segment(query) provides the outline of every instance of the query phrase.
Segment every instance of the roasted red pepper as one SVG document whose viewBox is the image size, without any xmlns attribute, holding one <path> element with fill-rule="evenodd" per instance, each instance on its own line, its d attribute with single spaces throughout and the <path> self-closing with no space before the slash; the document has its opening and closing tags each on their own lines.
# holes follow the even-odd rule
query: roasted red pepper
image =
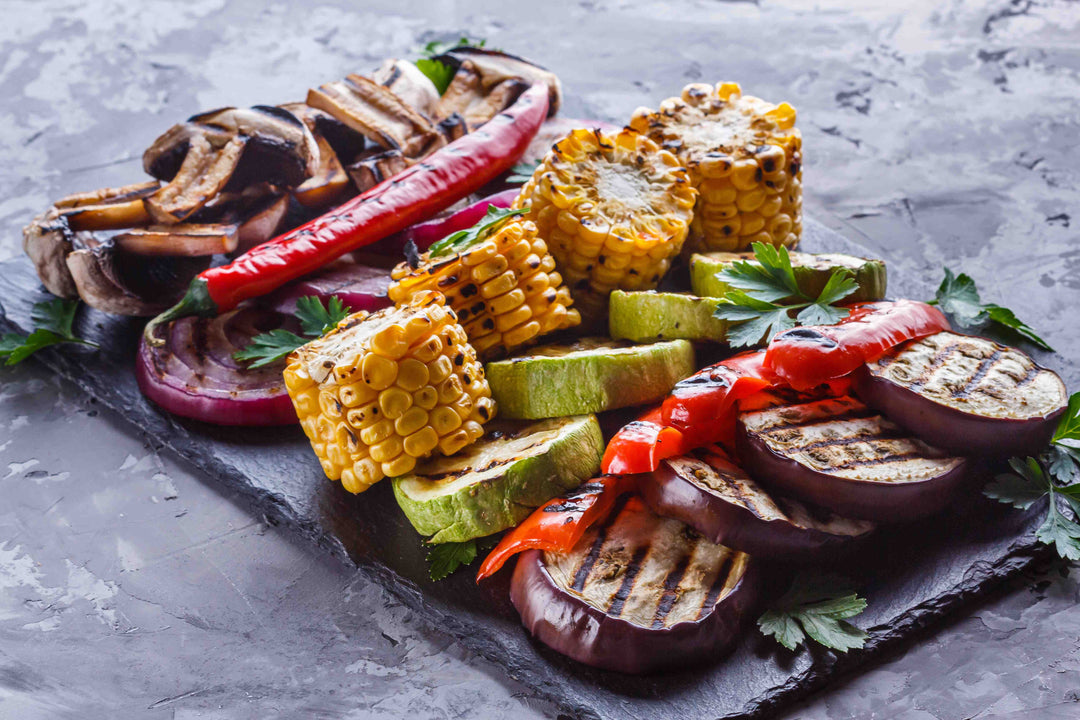
<svg viewBox="0 0 1080 720">
<path fill-rule="evenodd" d="M 855 305 L 848 317 L 836 325 L 799 327 L 777 334 L 770 343 L 765 356 L 765 365 L 783 381 L 797 390 L 806 390 L 850 373 L 866 362 L 873 360 L 900 343 L 951 329 L 942 312 L 920 301 L 899 300 L 894 302 L 878 302 Z"/>
<path fill-rule="evenodd" d="M 657 468 L 661 460 L 682 454 L 689 449 L 686 438 L 680 430 L 663 424 L 662 408 L 658 407 L 641 416 L 638 420 L 630 422 L 617 432 L 608 444 L 602 462 L 602 472 L 613 474 L 628 474 L 646 472 Z"/>
<path fill-rule="evenodd" d="M 548 88 L 538 83 L 524 92 L 512 106 L 475 131 L 459 138 L 408 169 L 316 219 L 255 248 L 226 265 L 208 270 L 195 277 L 182 301 L 146 325 L 146 340 L 156 345 L 164 342 L 155 335 L 157 325 L 188 315 L 213 316 L 231 309 L 244 300 L 261 296 L 340 257 L 427 218 L 483 187 L 510 168 L 524 152 L 547 116 Z"/>
<path fill-rule="evenodd" d="M 516 554 L 529 549 L 540 549 L 557 552 L 565 552 L 572 549 L 588 528 L 594 523 L 606 517 L 619 496 L 636 488 L 635 480 L 628 476 L 603 476 L 587 482 L 576 489 L 549 501 L 535 510 L 532 514 L 504 537 L 483 562 L 477 576 L 478 582 L 498 571 L 506 561 Z"/>
</svg>

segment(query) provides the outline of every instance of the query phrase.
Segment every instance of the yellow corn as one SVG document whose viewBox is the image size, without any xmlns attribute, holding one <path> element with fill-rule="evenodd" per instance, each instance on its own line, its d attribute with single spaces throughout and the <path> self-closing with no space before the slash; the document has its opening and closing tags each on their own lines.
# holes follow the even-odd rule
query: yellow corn
<svg viewBox="0 0 1080 720">
<path fill-rule="evenodd" d="M 545 243 L 537 234 L 536 224 L 530 222 L 512 222 L 502 227 L 491 237 L 456 254 L 433 258 L 424 253 L 417 268 L 404 263 L 394 269 L 388 295 L 396 304 L 406 302 L 418 292 L 437 290 L 446 296 L 448 305 L 456 311 L 469 341 L 481 357 L 488 358 L 533 342 L 543 334 L 578 325 L 580 321 L 577 311 L 570 307 L 572 301 Z"/>
<path fill-rule="evenodd" d="M 752 96 L 743 96 L 737 83 L 721 83 L 715 86 L 698 83 L 685 86 L 680 97 L 666 99 L 655 112 L 643 107 L 634 113 L 630 126 L 676 154 L 689 170 L 690 179 L 700 193 L 691 230 L 692 239 L 712 251 L 746 251 L 757 241 L 790 247 L 797 245 L 802 230 L 801 153 L 801 132 L 795 127 L 796 111 L 788 103 L 773 104 Z"/>
<path fill-rule="evenodd" d="M 283 377 L 303 428 L 327 476 L 354 493 L 360 493 L 385 476 L 395 476 L 411 472 L 417 461 L 437 450 L 449 456 L 483 435 L 482 424 L 494 417 L 495 407 L 482 367 L 453 310 L 445 306 L 445 298 L 437 292 L 419 292 L 400 307 L 351 315 L 325 336 L 302 347 L 291 356 Z"/>
<path fill-rule="evenodd" d="M 608 296 L 613 289 L 644 290 L 655 288 L 680 250 L 687 235 L 696 195 L 679 160 L 642 134 L 626 129 L 613 134 L 578 128 L 556 143 L 524 186 L 514 206 L 529 209 L 527 217 L 537 225 L 573 295 L 585 325 L 592 329 L 601 324 L 606 325 Z"/>
</svg>

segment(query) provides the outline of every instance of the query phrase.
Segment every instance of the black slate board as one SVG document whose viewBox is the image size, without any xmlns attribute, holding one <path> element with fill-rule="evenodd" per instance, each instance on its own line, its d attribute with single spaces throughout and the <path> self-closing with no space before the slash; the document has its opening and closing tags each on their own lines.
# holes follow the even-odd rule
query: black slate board
<svg viewBox="0 0 1080 720">
<path fill-rule="evenodd" d="M 732 655 L 712 666 L 647 678 L 626 677 L 585 668 L 529 641 L 506 600 L 503 587 L 478 588 L 467 571 L 439 583 L 430 583 L 419 538 L 395 506 L 387 482 L 356 498 L 324 479 L 299 428 L 245 430 L 217 427 L 168 417 L 141 397 L 131 371 L 141 321 L 84 311 L 79 320 L 81 334 L 103 345 L 98 353 L 72 348 L 43 351 L 39 357 L 45 364 L 130 421 L 134 427 L 236 491 L 250 497 L 257 511 L 296 528 L 301 534 L 378 579 L 421 617 L 458 638 L 462 644 L 506 668 L 507 673 L 580 718 L 757 718 L 788 704 L 845 671 L 865 663 L 1023 568 L 1046 551 L 1032 538 L 1040 511 L 1019 513 L 970 492 L 946 514 L 884 535 L 845 572 L 857 577 L 870 605 L 858 622 L 872 634 L 866 648 L 837 658 L 832 653 L 787 653 L 750 630 Z M 25 257 L 0 264 L 1 325 L 26 330 L 31 304 L 47 298 Z M 801 250 L 868 254 L 861 247 L 815 221 L 807 221 Z M 932 286 L 927 279 L 890 277 L 890 296 L 929 297 Z M 1077 365 L 1059 354 L 1039 359 L 1062 374 L 1071 389 L 1080 385 Z"/>
</svg>

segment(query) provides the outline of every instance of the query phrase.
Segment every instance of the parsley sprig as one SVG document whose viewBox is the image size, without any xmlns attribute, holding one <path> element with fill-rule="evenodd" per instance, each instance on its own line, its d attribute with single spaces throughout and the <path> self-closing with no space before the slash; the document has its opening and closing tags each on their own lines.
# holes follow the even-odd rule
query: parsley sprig
<svg viewBox="0 0 1080 720">
<path fill-rule="evenodd" d="M 79 300 L 66 300 L 57 298 L 35 304 L 31 311 L 31 318 L 36 327 L 29 335 L 8 332 L 0 337 L 0 357 L 8 366 L 17 364 L 41 349 L 50 346 L 65 343 L 77 344 L 97 348 L 97 344 L 83 339 L 75 335 L 73 328 L 75 318 L 79 305 Z"/>
<path fill-rule="evenodd" d="M 835 269 L 818 295 L 813 298 L 800 288 L 786 248 L 758 242 L 752 245 L 756 262 L 738 261 L 719 272 L 716 277 L 731 288 L 724 295 L 713 316 L 732 323 L 726 339 L 733 348 L 754 345 L 771 339 L 775 334 L 799 325 L 833 325 L 848 316 L 849 310 L 836 304 L 856 291 L 859 286 L 852 273 L 843 267 Z"/>
<path fill-rule="evenodd" d="M 944 270 L 945 276 L 936 293 L 936 298 L 929 303 L 940 306 L 941 310 L 951 316 L 955 323 L 963 328 L 981 328 L 989 325 L 1007 329 L 1021 336 L 1046 351 L 1054 351 L 1030 326 L 1018 319 L 1012 310 L 993 303 L 983 303 L 975 283 L 971 277 L 963 273 L 955 275 L 947 266 Z"/>
<path fill-rule="evenodd" d="M 518 209 L 500 208 L 489 204 L 485 216 L 473 226 L 467 229 L 458 231 L 432 244 L 429 250 L 429 257 L 435 257 L 460 252 L 492 235 L 506 222 L 513 217 L 527 213 L 528 209 Z"/>
<path fill-rule="evenodd" d="M 867 606 L 866 600 L 858 596 L 850 580 L 838 576 L 815 574 L 800 574 L 776 604 L 759 618 L 758 627 L 763 634 L 774 638 L 787 649 L 792 651 L 808 637 L 822 646 L 843 652 L 863 646 L 867 637 L 866 632 L 846 621 L 861 613 Z"/>
<path fill-rule="evenodd" d="M 535 171 L 541 164 L 541 160 L 537 159 L 531 162 L 521 162 L 514 165 L 511 169 L 510 173 L 506 178 L 506 183 L 513 184 L 522 184 L 531 180 Z"/>
<path fill-rule="evenodd" d="M 1066 412 L 1059 424 L 1047 450 L 1037 458 L 1010 458 L 1009 463 L 1012 472 L 1000 474 L 983 489 L 986 496 L 1024 511 L 1044 498 L 1048 498 L 1046 518 L 1036 531 L 1036 536 L 1042 543 L 1053 546 L 1061 557 L 1070 560 L 1080 560 L 1080 524 L 1064 515 L 1059 505 L 1059 497 L 1080 519 L 1080 391 L 1070 397 Z"/>
<path fill-rule="evenodd" d="M 300 322 L 303 337 L 284 329 L 277 329 L 255 336 L 249 345 L 235 353 L 233 357 L 239 361 L 250 361 L 249 368 L 260 368 L 281 360 L 300 347 L 330 331 L 343 319 L 350 314 L 339 297 L 331 296 L 326 307 L 317 296 L 306 296 L 297 299 L 295 315 Z"/>
<path fill-rule="evenodd" d="M 434 58 L 442 53 L 455 47 L 470 47 L 483 48 L 486 44 L 486 39 L 472 39 L 463 35 L 457 42 L 450 43 L 439 41 L 427 42 L 422 51 L 422 57 L 415 61 L 416 67 L 432 81 L 440 95 L 445 93 L 455 73 L 455 67 Z"/>
<path fill-rule="evenodd" d="M 450 575 L 460 567 L 469 565 L 475 560 L 478 550 L 476 539 L 471 539 L 463 542 L 452 542 L 433 545 L 427 554 L 430 578 L 434 581 L 439 581 Z"/>
</svg>

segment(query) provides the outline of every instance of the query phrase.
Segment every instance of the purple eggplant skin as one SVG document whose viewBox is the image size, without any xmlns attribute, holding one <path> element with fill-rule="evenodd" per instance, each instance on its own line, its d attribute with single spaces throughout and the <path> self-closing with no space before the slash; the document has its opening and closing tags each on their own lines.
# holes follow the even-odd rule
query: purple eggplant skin
<svg viewBox="0 0 1080 720">
<path fill-rule="evenodd" d="M 857 536 L 836 535 L 815 529 L 799 527 L 783 519 L 768 520 L 760 517 L 747 508 L 733 504 L 694 485 L 662 462 L 658 470 L 638 482 L 638 490 L 645 502 L 656 514 L 677 519 L 696 530 L 712 542 L 775 562 L 801 562 L 820 558 L 831 559 L 850 551 L 871 534 L 872 530 Z"/>
<path fill-rule="evenodd" d="M 1048 415 L 1025 419 L 992 418 L 964 412 L 938 403 L 888 379 L 876 376 L 864 365 L 855 373 L 853 390 L 859 399 L 924 441 L 943 450 L 963 456 L 987 456 L 992 457 L 1035 456 L 1046 447 L 1066 409 L 1065 405 Z"/>
<path fill-rule="evenodd" d="M 739 421 L 736 434 L 736 449 L 744 469 L 761 484 L 844 516 L 886 523 L 907 522 L 931 515 L 943 509 L 966 479 L 970 461 L 965 459 L 952 469 L 931 479 L 914 482 L 883 483 L 851 479 L 818 472 L 774 452 L 759 439 L 751 436 Z"/>
<path fill-rule="evenodd" d="M 544 566 L 542 550 L 529 550 L 519 555 L 511 583 L 510 597 L 525 627 L 533 637 L 554 650 L 584 664 L 601 669 L 635 675 L 645 674 L 718 660 L 732 649 L 747 621 L 754 617 L 761 585 L 757 563 L 751 561 L 737 586 L 704 618 L 654 630 L 608 615 L 558 587 Z"/>
</svg>

